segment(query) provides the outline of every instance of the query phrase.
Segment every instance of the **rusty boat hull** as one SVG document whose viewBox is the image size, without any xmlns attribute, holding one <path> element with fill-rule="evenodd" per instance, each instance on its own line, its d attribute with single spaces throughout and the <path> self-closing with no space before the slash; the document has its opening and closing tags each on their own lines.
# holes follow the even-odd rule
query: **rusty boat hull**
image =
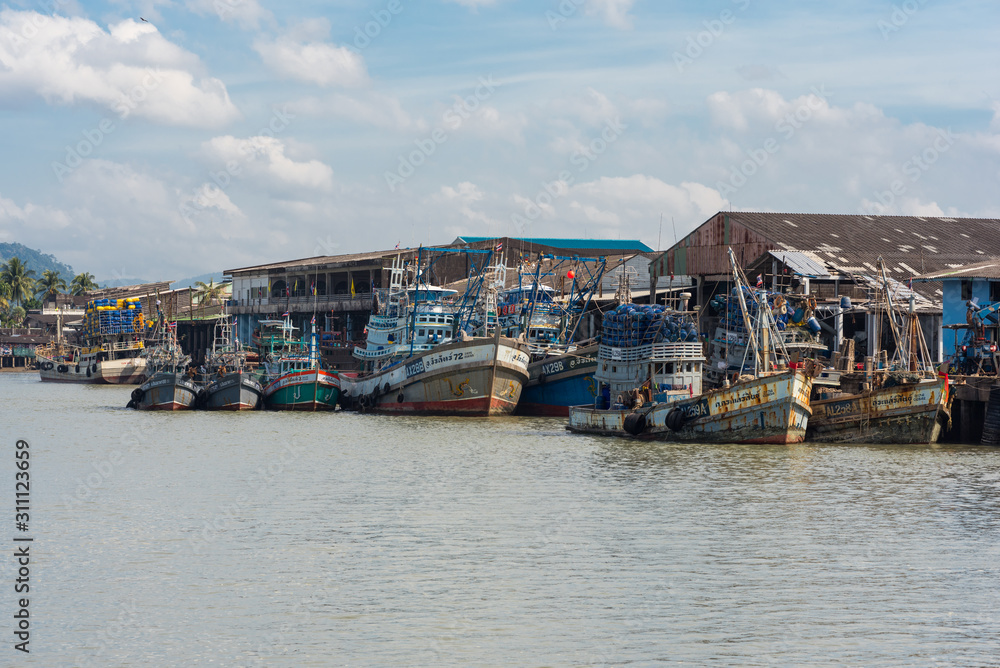
<svg viewBox="0 0 1000 668">
<path fill-rule="evenodd" d="M 485 417 L 511 414 L 518 404 L 522 389 L 528 378 L 527 366 L 530 359 L 524 343 L 502 337 L 485 337 L 445 344 L 402 361 L 373 375 L 342 378 L 342 405 L 346 408 L 379 413 L 417 415 L 443 415 Z"/>
<path fill-rule="evenodd" d="M 932 444 L 937 442 L 949 418 L 947 378 L 941 378 L 917 383 L 876 389 L 856 394 L 812 401 L 813 415 L 808 425 L 807 440 L 811 442 L 885 444 Z"/>
<path fill-rule="evenodd" d="M 589 406 L 570 407 L 568 430 L 578 433 L 680 442 L 754 444 L 792 444 L 804 441 L 811 413 L 810 404 L 812 377 L 798 370 L 761 377 L 694 396 L 648 405 L 634 409 L 599 409 Z"/>
</svg>

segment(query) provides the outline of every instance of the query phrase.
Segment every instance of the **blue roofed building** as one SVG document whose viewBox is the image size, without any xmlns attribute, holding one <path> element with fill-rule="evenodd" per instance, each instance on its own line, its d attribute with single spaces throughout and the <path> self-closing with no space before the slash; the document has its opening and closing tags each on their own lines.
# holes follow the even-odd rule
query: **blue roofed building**
<svg viewBox="0 0 1000 668">
<path fill-rule="evenodd" d="M 468 236 L 458 236 L 452 245 L 470 245 L 491 242 L 502 243 L 518 250 L 522 249 L 537 253 L 539 248 L 552 249 L 546 252 L 559 251 L 565 253 L 619 255 L 625 253 L 654 252 L 649 246 L 638 240 L 551 238 L 523 238 Z"/>
</svg>

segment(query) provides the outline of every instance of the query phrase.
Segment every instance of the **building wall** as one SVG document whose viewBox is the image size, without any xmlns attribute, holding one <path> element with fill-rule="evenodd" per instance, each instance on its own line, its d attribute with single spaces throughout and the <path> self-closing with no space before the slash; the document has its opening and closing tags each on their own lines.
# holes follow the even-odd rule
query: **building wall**
<svg viewBox="0 0 1000 668">
<path fill-rule="evenodd" d="M 966 324 L 967 300 L 962 298 L 962 287 L 963 279 L 944 279 L 942 292 L 943 320 L 943 325 Z M 982 278 L 972 278 L 972 299 L 977 299 L 981 307 L 991 303 L 990 294 L 990 284 L 999 281 Z M 946 330 L 942 332 L 943 350 L 945 357 L 955 353 L 956 346 L 965 337 L 965 330 Z"/>
<path fill-rule="evenodd" d="M 732 247 L 738 262 L 745 266 L 776 246 L 766 238 L 739 224 L 731 221 L 727 214 L 719 213 L 680 241 L 650 266 L 650 272 L 662 276 L 676 275 L 707 276 L 729 274 L 728 248 Z"/>
</svg>

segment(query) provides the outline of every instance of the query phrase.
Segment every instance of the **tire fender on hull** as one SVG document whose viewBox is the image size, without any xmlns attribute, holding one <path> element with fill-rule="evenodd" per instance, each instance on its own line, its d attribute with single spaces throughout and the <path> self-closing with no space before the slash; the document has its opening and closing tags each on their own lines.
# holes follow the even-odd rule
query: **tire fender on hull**
<svg viewBox="0 0 1000 668">
<path fill-rule="evenodd" d="M 672 431 L 676 432 L 683 428 L 686 418 L 684 411 L 677 407 L 674 407 L 667 415 L 665 421 L 667 427 Z"/>
<path fill-rule="evenodd" d="M 626 416 L 623 422 L 623 429 L 628 433 L 634 436 L 637 436 L 646 430 L 647 424 L 646 415 L 642 413 L 634 412 Z"/>
</svg>

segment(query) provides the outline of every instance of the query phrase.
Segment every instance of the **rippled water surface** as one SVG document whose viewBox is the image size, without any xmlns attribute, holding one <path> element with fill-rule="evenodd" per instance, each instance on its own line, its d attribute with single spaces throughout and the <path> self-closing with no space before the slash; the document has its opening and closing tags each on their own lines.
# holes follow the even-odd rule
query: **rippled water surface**
<svg viewBox="0 0 1000 668">
<path fill-rule="evenodd" d="M 31 442 L 32 513 L 31 655 L 12 652 L 15 568 L 9 556 L 0 562 L 3 665 L 75 666 L 578 665 L 1000 665 L 1000 451 L 974 447 L 748 446 L 648 444 L 567 434 L 561 420 L 397 418 L 350 414 L 208 413 L 151 414 L 125 410 L 131 388 L 40 384 L 34 375 L 0 374 L 4 492 L 13 508 L 14 440 Z M 0 535 L 7 543 L 16 534 L 12 509 Z"/>
</svg>

